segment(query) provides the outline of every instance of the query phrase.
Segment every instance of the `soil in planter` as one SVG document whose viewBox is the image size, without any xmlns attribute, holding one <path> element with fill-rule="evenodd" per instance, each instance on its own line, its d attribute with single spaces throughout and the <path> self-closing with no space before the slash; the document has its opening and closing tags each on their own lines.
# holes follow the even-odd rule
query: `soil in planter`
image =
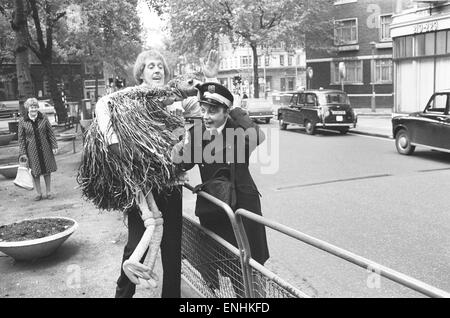
<svg viewBox="0 0 450 318">
<path fill-rule="evenodd" d="M 74 222 L 69 220 L 61 219 L 39 219 L 37 220 L 23 221 L 23 222 L 0 226 L 0 242 L 12 242 L 23 241 L 41 238 L 60 233 L 73 226 Z"/>
</svg>

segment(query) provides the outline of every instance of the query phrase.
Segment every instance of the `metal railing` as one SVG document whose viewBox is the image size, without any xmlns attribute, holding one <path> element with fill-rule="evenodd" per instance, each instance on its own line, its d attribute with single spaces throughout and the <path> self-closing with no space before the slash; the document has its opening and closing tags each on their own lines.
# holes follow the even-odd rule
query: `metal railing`
<svg viewBox="0 0 450 318">
<path fill-rule="evenodd" d="M 276 282 L 277 286 L 285 291 L 289 297 L 310 297 L 299 290 L 268 270 L 268 269 L 251 258 L 250 247 L 243 223 L 244 218 L 265 226 L 284 234 L 309 245 L 345 260 L 353 264 L 366 269 L 369 268 L 384 277 L 399 284 L 416 291 L 426 296 L 440 298 L 450 298 L 450 293 L 430 285 L 404 274 L 365 258 L 341 248 L 293 229 L 279 223 L 256 214 L 244 209 L 239 209 L 235 212 L 226 204 L 213 196 L 200 190 L 197 194 L 210 201 L 221 208 L 228 217 L 231 223 L 238 245 L 237 249 L 216 235 L 198 225 L 198 228 L 203 231 L 217 242 L 223 246 L 227 246 L 229 251 L 233 251 L 239 258 L 242 275 L 242 284 L 244 291 L 243 295 L 247 298 L 262 297 L 270 296 L 258 282 L 258 273 L 266 278 L 266 282 Z M 193 192 L 194 188 L 188 184 L 184 184 L 186 188 Z"/>
</svg>

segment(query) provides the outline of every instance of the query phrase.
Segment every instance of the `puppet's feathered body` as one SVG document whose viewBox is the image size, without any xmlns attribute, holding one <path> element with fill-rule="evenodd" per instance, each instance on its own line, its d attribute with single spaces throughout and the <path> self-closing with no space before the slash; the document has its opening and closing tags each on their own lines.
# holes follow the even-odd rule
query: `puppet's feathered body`
<svg viewBox="0 0 450 318">
<path fill-rule="evenodd" d="M 179 136 L 183 134 L 184 120 L 168 113 L 163 101 L 174 94 L 185 96 L 186 93 L 172 87 L 162 89 L 137 86 L 122 90 L 106 96 L 110 113 L 110 126 L 117 136 L 119 141 L 120 155 L 116 155 L 109 150 L 104 134 L 100 131 L 96 118 L 92 123 L 85 136 L 82 163 L 79 170 L 78 179 L 84 197 L 90 200 L 100 209 L 113 210 L 125 210 L 135 204 L 137 188 L 147 194 L 152 190 L 163 191 L 174 186 L 178 174 L 171 158 L 171 151 L 173 147 L 179 140 Z"/>
</svg>

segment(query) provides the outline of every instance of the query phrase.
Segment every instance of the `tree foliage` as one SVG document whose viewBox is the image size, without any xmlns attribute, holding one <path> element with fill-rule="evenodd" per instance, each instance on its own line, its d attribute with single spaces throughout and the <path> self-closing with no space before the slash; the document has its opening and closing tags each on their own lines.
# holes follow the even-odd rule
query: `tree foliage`
<svg viewBox="0 0 450 318">
<path fill-rule="evenodd" d="M 11 8 L 5 7 L 6 1 L 4 5 L 1 0 L 0 5 L 0 66 L 5 63 L 14 63 L 14 33 L 11 27 L 11 16 L 8 14 L 10 9 Z"/>
<path fill-rule="evenodd" d="M 127 67 L 135 58 L 141 49 L 140 28 L 140 23 L 136 13 L 136 8 L 137 0 L 101 0 L 97 1 L 83 1 L 79 4 L 70 6 L 68 16 L 65 22 L 66 26 L 65 31 L 60 34 L 59 42 L 65 55 L 69 56 L 82 58 L 93 64 L 103 65 L 104 62 L 113 69 L 114 73 L 121 76 L 125 76 Z"/>
<path fill-rule="evenodd" d="M 0 15 L 13 20 L 14 14 L 17 10 L 18 3 L 24 6 L 27 13 L 28 24 L 25 29 L 28 34 L 25 42 L 28 47 L 42 64 L 44 66 L 54 104 L 60 121 L 65 120 L 66 114 L 58 89 L 53 69 L 53 63 L 81 60 L 96 64 L 101 68 L 104 62 L 117 74 L 124 76 L 129 65 L 134 59 L 141 46 L 139 36 L 139 21 L 135 11 L 137 0 L 100 0 L 96 1 L 80 0 L 0 0 Z M 0 26 L 5 25 L 5 21 L 0 20 Z M 2 32 L 9 32 L 2 29 Z M 4 42 L 0 41 L 0 46 Z"/>
<path fill-rule="evenodd" d="M 288 49 L 301 47 L 305 45 L 305 39 L 309 39 L 308 44 L 312 46 L 320 46 L 324 39 L 329 36 L 329 22 L 325 15 L 332 1 L 328 0 L 222 0 L 215 1 L 198 0 L 170 0 L 169 8 L 171 16 L 170 24 L 174 42 L 172 46 L 180 52 L 202 52 L 207 49 L 213 47 L 217 48 L 218 41 L 220 36 L 227 36 L 235 46 L 246 45 L 251 47 L 253 54 L 253 66 L 254 78 L 258 79 L 258 49 L 260 45 L 271 46 L 277 44 L 284 43 Z M 254 87 L 255 97 L 258 97 L 259 89 L 258 80 L 254 80 Z"/>
</svg>

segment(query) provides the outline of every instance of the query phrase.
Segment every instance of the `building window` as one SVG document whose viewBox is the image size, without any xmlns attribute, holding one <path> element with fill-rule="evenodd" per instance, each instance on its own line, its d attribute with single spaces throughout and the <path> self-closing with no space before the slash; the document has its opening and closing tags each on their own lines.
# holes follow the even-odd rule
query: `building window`
<svg viewBox="0 0 450 318">
<path fill-rule="evenodd" d="M 270 56 L 266 55 L 265 58 L 265 65 L 266 67 L 270 65 Z"/>
<path fill-rule="evenodd" d="M 352 61 L 345 61 L 346 75 L 344 79 L 344 83 L 349 84 L 359 84 L 363 83 L 363 65 L 362 60 L 356 60 Z M 331 64 L 331 84 L 337 85 L 341 83 L 339 72 L 339 62 L 334 60 Z"/>
<path fill-rule="evenodd" d="M 447 53 L 450 53 L 450 31 L 447 31 Z"/>
<path fill-rule="evenodd" d="M 286 91 L 286 80 L 285 78 L 281 78 L 280 81 L 280 90 L 282 91 Z"/>
<path fill-rule="evenodd" d="M 281 55 L 279 56 L 280 60 L 280 66 L 284 66 L 284 55 Z"/>
<path fill-rule="evenodd" d="M 343 20 L 339 20 L 335 21 L 335 26 L 334 45 L 341 45 L 358 44 L 358 25 L 356 17 L 355 19 Z"/>
<path fill-rule="evenodd" d="M 380 16 L 380 41 L 391 41 L 390 30 L 390 25 L 392 22 L 392 15 L 382 15 L 384 16 Z"/>
<path fill-rule="evenodd" d="M 436 33 L 436 54 L 445 54 L 446 52 L 446 48 L 447 32 L 445 31 L 441 31 Z"/>
<path fill-rule="evenodd" d="M 429 33 L 426 33 L 425 36 L 425 55 L 429 56 L 435 54 L 435 33 L 433 32 Z"/>
<path fill-rule="evenodd" d="M 241 56 L 240 59 L 241 64 L 241 68 L 246 68 L 251 67 L 251 56 Z"/>
<path fill-rule="evenodd" d="M 415 42 L 414 49 L 414 56 L 425 56 L 434 55 L 435 49 L 435 33 L 427 33 L 425 34 L 420 34 L 415 36 L 414 41 Z"/>
<path fill-rule="evenodd" d="M 292 66 L 293 64 L 293 56 L 292 55 L 288 55 L 288 66 Z"/>
<path fill-rule="evenodd" d="M 374 82 L 379 84 L 381 83 L 385 83 L 387 84 L 392 83 L 392 60 L 390 59 L 381 59 L 379 60 L 375 60 L 375 69 L 374 76 L 375 74 L 375 79 L 372 78 L 372 82 L 374 79 Z"/>
<path fill-rule="evenodd" d="M 288 90 L 290 91 L 294 90 L 295 78 L 289 78 L 288 81 Z"/>
</svg>

